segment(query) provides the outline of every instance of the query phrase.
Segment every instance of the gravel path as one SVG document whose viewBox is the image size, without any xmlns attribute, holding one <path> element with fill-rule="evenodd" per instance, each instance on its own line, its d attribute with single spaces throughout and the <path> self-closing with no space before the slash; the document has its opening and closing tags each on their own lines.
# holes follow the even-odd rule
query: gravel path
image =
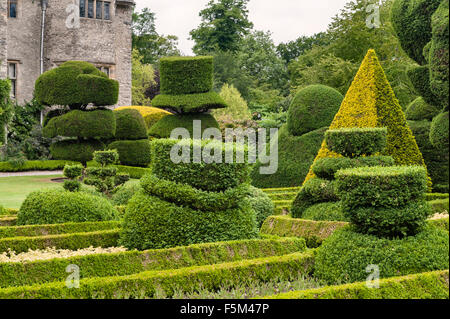
<svg viewBox="0 0 450 319">
<path fill-rule="evenodd" d="M 58 171 L 36 171 L 20 172 L 0 173 L 0 178 L 3 177 L 22 176 L 39 176 L 58 175 L 62 175 L 64 171 L 60 170 L 56 170 Z"/>
</svg>

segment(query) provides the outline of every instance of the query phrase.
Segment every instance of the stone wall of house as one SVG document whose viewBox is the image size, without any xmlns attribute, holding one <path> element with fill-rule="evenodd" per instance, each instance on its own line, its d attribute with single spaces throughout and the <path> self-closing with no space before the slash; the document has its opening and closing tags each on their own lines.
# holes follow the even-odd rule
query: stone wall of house
<svg viewBox="0 0 450 319">
<path fill-rule="evenodd" d="M 0 79 L 6 78 L 7 73 L 6 69 L 7 57 L 7 14 L 6 8 L 7 6 L 7 0 L 0 0 Z"/>
<path fill-rule="evenodd" d="M 86 61 L 98 66 L 110 67 L 112 71 L 111 77 L 116 79 L 120 82 L 119 100 L 118 105 L 131 105 L 131 20 L 133 9 L 133 1 L 111 0 L 111 20 L 100 20 L 81 17 L 78 26 L 71 18 L 78 13 L 78 8 L 74 4 L 75 0 L 48 0 L 44 38 L 44 71 L 55 67 L 68 60 L 77 60 Z M 34 83 L 40 73 L 40 50 L 41 0 L 27 1 L 21 0 L 19 4 L 19 15 L 17 19 L 8 19 L 8 60 L 19 60 L 18 91 L 19 103 L 32 98 Z"/>
</svg>

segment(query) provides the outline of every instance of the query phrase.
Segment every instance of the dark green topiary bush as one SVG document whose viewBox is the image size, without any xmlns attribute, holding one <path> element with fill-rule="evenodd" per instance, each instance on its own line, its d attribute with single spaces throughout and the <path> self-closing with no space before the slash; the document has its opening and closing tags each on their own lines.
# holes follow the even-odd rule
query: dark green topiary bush
<svg viewBox="0 0 450 319">
<path fill-rule="evenodd" d="M 188 140 L 158 139 L 151 142 L 152 156 L 151 162 L 153 174 L 159 178 L 187 184 L 202 190 L 219 192 L 227 189 L 236 187 L 241 184 L 249 182 L 251 167 L 247 164 L 246 155 L 246 150 L 242 147 L 235 144 L 227 144 L 216 141 L 212 142 L 208 141 Z M 205 147 L 216 148 L 221 151 L 222 163 L 214 163 L 206 164 L 203 160 L 199 163 L 194 163 L 194 147 L 205 152 Z M 186 162 L 175 163 L 171 158 L 171 152 L 174 147 L 176 149 L 175 154 L 181 154 L 181 149 L 186 149 L 189 156 Z M 226 154 L 242 157 L 245 161 L 241 163 L 234 161 L 231 163 L 227 163 L 226 158 Z M 181 157 L 176 160 L 184 160 Z"/>
<path fill-rule="evenodd" d="M 364 155 L 372 155 L 382 151 L 385 149 L 387 141 L 387 128 L 350 128 L 348 129 L 328 130 L 325 134 L 325 141 L 329 150 L 333 151 L 346 157 L 356 157 Z"/>
<path fill-rule="evenodd" d="M 262 226 L 263 222 L 270 216 L 274 214 L 274 204 L 270 198 L 265 192 L 258 188 L 250 186 L 249 191 L 249 195 L 248 199 L 253 209 L 255 210 L 258 229 Z"/>
<path fill-rule="evenodd" d="M 361 234 L 349 228 L 336 231 L 333 235 L 326 239 L 318 251 L 315 260 L 315 276 L 331 284 L 361 281 L 365 281 L 369 274 L 365 269 L 370 265 L 375 265 L 379 267 L 381 278 L 405 275 L 430 271 L 448 269 L 449 265 L 449 232 L 431 226 L 427 226 L 424 230 L 415 236 L 411 236 L 398 239 L 379 238 L 372 235 Z"/>
<path fill-rule="evenodd" d="M 132 140 L 116 141 L 108 145 L 108 149 L 116 149 L 119 154 L 119 160 L 122 165 L 132 166 L 139 167 L 147 167 L 151 161 L 151 157 L 150 144 L 149 140 L 145 139 L 141 140 Z"/>
<path fill-rule="evenodd" d="M 27 196 L 19 211 L 17 225 L 48 224 L 52 224 L 72 222 L 105 221 L 117 219 L 117 212 L 107 199 L 82 192 L 70 192 L 60 189 L 47 189 L 33 192 Z"/>
<path fill-rule="evenodd" d="M 278 137 L 278 171 L 274 174 L 266 175 L 260 173 L 260 167 L 263 166 L 260 162 L 257 162 L 252 172 L 252 185 L 261 188 L 266 188 L 289 187 L 300 186 L 303 182 L 316 155 L 319 150 L 323 140 L 325 132 L 327 128 L 322 128 L 305 134 L 301 136 L 290 135 L 286 124 L 279 130 Z"/>
<path fill-rule="evenodd" d="M 411 102 L 407 108 L 406 112 L 405 112 L 407 120 L 418 121 L 423 120 L 425 119 L 430 120 L 439 113 L 439 109 L 438 108 L 427 103 L 425 101 L 422 97 L 419 97 L 412 102 Z"/>
<path fill-rule="evenodd" d="M 433 105 L 440 105 L 440 101 L 431 90 L 430 81 L 430 71 L 428 66 L 419 66 L 410 69 L 407 73 L 412 83 L 417 94 L 423 98 L 426 103 Z"/>
<path fill-rule="evenodd" d="M 300 90 L 295 97 L 292 102 L 288 112 L 288 120 L 287 122 L 290 133 L 295 136 L 299 136 L 317 129 L 328 126 L 330 124 L 338 110 L 343 100 L 343 96 L 335 89 L 322 85 L 311 85 Z"/>
<path fill-rule="evenodd" d="M 198 243 L 236 240 L 246 238 L 257 238 L 256 216 L 254 211 L 245 200 L 242 207 L 223 211 L 202 211 L 180 206 L 140 192 L 133 197 L 128 204 L 121 235 L 120 244 L 130 249 L 136 249 L 141 250 L 185 246 Z"/>
<path fill-rule="evenodd" d="M 207 128 L 214 128 L 221 129 L 218 123 L 212 115 L 208 114 L 185 114 L 181 115 L 166 116 L 160 120 L 150 128 L 148 133 L 150 137 L 163 138 L 170 138 L 173 130 L 179 128 L 183 128 L 187 129 L 191 138 L 198 138 L 193 136 L 193 124 L 195 120 L 201 121 L 201 135 Z"/>
<path fill-rule="evenodd" d="M 79 61 L 69 61 L 64 63 L 60 66 L 44 73 L 36 80 L 35 89 L 35 96 L 39 103 L 46 105 L 63 105 L 68 106 L 72 109 L 83 107 L 91 103 L 93 103 L 98 106 L 112 105 L 117 104 L 119 88 L 118 82 L 114 80 L 108 79 L 106 74 L 100 71 L 90 63 Z"/>
<path fill-rule="evenodd" d="M 430 130 L 430 140 L 433 146 L 439 148 L 448 150 L 449 144 L 449 112 L 445 112 L 440 114 L 433 119 Z"/>
<path fill-rule="evenodd" d="M 43 129 L 43 134 L 45 137 L 52 138 L 59 136 L 70 137 L 77 137 L 91 139 L 95 138 L 102 139 L 109 139 L 113 138 L 116 130 L 116 123 L 113 112 L 109 110 L 98 110 L 88 111 L 74 110 L 63 115 L 51 118 L 48 123 Z"/>
<path fill-rule="evenodd" d="M 152 104 L 156 107 L 167 109 L 171 110 L 176 113 L 181 113 L 204 112 L 210 109 L 214 109 L 223 108 L 227 107 L 227 105 L 220 95 L 215 92 L 207 92 L 205 93 L 186 94 L 178 95 L 158 95 L 152 100 Z"/>
<path fill-rule="evenodd" d="M 93 154 L 95 151 L 102 150 L 105 146 L 101 141 L 95 140 L 86 140 L 82 141 L 76 140 L 63 140 L 65 141 L 56 142 L 50 146 L 50 150 L 53 157 L 58 160 L 68 160 L 75 161 L 83 163 L 87 163 L 93 159 Z"/>
<path fill-rule="evenodd" d="M 147 138 L 147 132 L 146 125 L 144 119 L 141 114 L 137 110 L 131 109 L 121 109 L 123 110 L 114 111 L 116 122 L 116 127 L 115 138 L 118 140 L 139 140 Z"/>
</svg>

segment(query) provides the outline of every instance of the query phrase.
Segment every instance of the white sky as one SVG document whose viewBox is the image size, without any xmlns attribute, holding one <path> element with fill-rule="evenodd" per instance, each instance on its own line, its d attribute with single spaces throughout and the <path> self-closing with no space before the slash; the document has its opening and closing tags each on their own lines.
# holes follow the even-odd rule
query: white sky
<svg viewBox="0 0 450 319">
<path fill-rule="evenodd" d="M 349 0 L 250 0 L 248 8 L 249 10 L 249 18 L 254 24 L 254 29 L 259 30 L 266 31 L 270 30 L 273 34 L 273 38 L 276 44 L 296 39 L 300 36 L 305 35 L 312 35 L 321 31 L 325 31 L 332 18 L 340 11 Z M 179 47 L 182 52 L 187 55 L 191 55 L 192 51 L 193 41 L 188 40 L 190 31 L 195 28 L 200 24 L 201 20 L 198 14 L 210 0 L 135 0 L 137 10 L 147 7 L 156 13 L 156 27 L 159 34 L 167 35 L 172 34 L 179 37 Z"/>
</svg>

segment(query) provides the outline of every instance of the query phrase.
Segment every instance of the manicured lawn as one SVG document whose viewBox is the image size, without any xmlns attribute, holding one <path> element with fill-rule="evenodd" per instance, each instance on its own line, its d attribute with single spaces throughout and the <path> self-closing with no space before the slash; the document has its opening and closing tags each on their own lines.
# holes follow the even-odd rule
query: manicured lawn
<svg viewBox="0 0 450 319">
<path fill-rule="evenodd" d="M 62 177 L 62 175 L 51 175 L 49 176 L 24 176 L 4 177 L 0 177 L 0 204 L 6 208 L 14 208 L 18 209 L 28 194 L 33 191 L 43 188 L 54 187 L 61 187 L 61 183 L 52 182 L 51 179 L 53 178 Z"/>
</svg>

